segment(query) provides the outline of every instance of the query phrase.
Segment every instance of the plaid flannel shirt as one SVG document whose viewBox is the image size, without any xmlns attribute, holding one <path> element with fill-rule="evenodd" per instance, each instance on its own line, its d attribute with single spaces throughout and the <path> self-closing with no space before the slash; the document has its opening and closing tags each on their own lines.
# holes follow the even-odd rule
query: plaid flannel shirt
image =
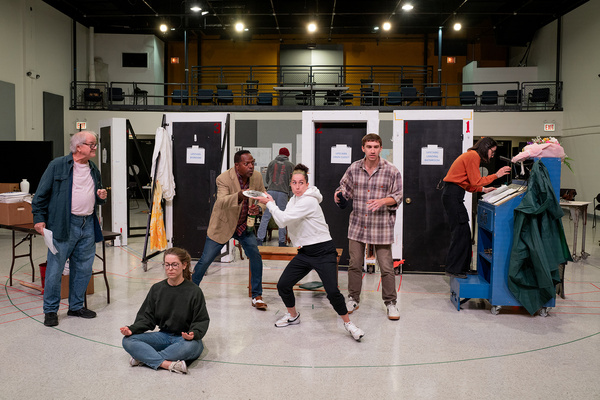
<svg viewBox="0 0 600 400">
<path fill-rule="evenodd" d="M 370 244 L 392 244 L 394 240 L 394 228 L 396 217 L 396 211 L 402 199 L 402 181 L 401 174 L 395 166 L 382 158 L 380 158 L 379 165 L 370 177 L 364 166 L 364 158 L 351 164 L 342 178 L 338 189 L 346 199 L 353 199 L 353 210 L 350 215 L 348 233 L 348 238 L 360 242 Z M 374 211 L 367 211 L 367 201 L 373 199 L 379 199 L 391 196 L 397 203 L 392 206 L 384 206 Z"/>
</svg>

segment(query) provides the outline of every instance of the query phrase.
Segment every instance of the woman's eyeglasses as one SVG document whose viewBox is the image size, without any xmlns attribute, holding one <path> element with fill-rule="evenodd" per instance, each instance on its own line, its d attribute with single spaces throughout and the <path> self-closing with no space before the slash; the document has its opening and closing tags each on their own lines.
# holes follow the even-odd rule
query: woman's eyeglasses
<svg viewBox="0 0 600 400">
<path fill-rule="evenodd" d="M 163 263 L 163 265 L 165 268 L 166 269 L 176 269 L 180 267 L 182 265 L 179 263 Z"/>
</svg>

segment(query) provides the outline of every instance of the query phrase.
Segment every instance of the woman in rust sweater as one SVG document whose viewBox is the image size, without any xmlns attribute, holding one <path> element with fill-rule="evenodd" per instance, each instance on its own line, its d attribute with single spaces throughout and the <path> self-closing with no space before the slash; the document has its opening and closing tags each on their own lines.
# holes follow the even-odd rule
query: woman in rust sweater
<svg viewBox="0 0 600 400">
<path fill-rule="evenodd" d="M 443 181 L 445 182 L 442 194 L 442 200 L 449 222 L 451 230 L 451 241 L 447 257 L 445 270 L 447 275 L 465 279 L 470 268 L 472 252 L 468 213 L 464 204 L 465 191 L 488 193 L 496 188 L 484 186 L 511 172 L 509 166 L 502 167 L 494 174 L 482 178 L 479 170 L 481 161 L 488 162 L 493 158 L 497 147 L 496 141 L 489 137 L 484 137 L 454 161 Z"/>
</svg>

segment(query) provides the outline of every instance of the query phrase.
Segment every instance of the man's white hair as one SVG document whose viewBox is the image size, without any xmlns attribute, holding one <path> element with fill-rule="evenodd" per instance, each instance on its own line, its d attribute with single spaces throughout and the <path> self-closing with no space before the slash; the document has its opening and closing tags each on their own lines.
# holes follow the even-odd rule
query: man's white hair
<svg viewBox="0 0 600 400">
<path fill-rule="evenodd" d="M 71 137 L 70 142 L 70 149 L 71 153 L 75 154 L 77 150 L 77 146 L 81 145 L 86 142 L 87 138 L 87 134 L 91 134 L 95 137 L 97 142 L 97 135 L 95 132 L 86 130 L 84 131 L 80 131 L 76 133 Z"/>
</svg>

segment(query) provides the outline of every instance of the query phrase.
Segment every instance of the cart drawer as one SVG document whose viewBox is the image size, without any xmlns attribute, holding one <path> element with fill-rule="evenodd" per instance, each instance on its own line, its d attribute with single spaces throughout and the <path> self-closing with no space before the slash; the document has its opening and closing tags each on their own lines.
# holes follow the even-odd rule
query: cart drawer
<svg viewBox="0 0 600 400">
<path fill-rule="evenodd" d="M 493 231 L 494 223 L 494 218 L 495 214 L 494 210 L 479 206 L 478 211 L 478 225 L 482 228 L 488 231 Z"/>
</svg>

